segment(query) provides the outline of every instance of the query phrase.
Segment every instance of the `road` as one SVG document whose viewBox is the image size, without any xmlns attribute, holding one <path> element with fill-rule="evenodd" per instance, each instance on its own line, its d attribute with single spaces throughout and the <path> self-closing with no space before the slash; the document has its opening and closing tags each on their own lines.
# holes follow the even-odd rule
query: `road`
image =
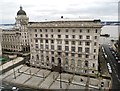
<svg viewBox="0 0 120 91">
<path fill-rule="evenodd" d="M 120 80 L 119 71 L 120 69 L 118 64 L 116 60 L 112 54 L 109 48 L 109 45 L 101 45 L 104 47 L 106 55 L 108 56 L 106 61 L 107 61 L 108 64 L 109 62 L 112 69 L 112 75 L 111 73 L 112 81 L 112 89 L 120 89 Z"/>
</svg>

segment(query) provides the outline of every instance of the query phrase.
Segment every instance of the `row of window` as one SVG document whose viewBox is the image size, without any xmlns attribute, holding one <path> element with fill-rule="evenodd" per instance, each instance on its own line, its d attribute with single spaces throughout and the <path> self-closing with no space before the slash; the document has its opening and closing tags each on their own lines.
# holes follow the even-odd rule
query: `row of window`
<svg viewBox="0 0 120 91">
<path fill-rule="evenodd" d="M 40 45 L 40 46 L 40 49 L 44 49 L 48 50 L 49 49 L 49 45 L 45 45 L 45 49 L 43 44 Z M 63 50 L 61 45 L 58 45 L 57 48 L 58 51 L 62 51 Z M 78 52 L 83 52 L 83 48 L 81 47 L 77 47 Z M 76 47 L 74 46 L 72 46 L 71 49 L 72 52 L 76 52 Z M 90 53 L 90 48 L 86 47 L 85 50 L 86 53 Z M 70 48 L 69 46 L 65 46 L 65 51 L 69 51 L 68 52 L 70 51 L 69 47 Z M 54 44 L 53 46 L 52 44 L 50 49 L 52 50 L 55 50 Z M 38 45 L 39 44 L 36 44 L 36 48 L 39 48 Z M 94 53 L 96 53 L 96 49 L 94 49 Z"/>
<path fill-rule="evenodd" d="M 63 38 L 63 35 L 57 35 L 57 38 Z M 78 39 L 83 39 L 83 35 L 79 35 Z M 77 38 L 77 36 L 75 35 L 71 35 L 73 39 Z M 65 38 L 70 38 L 70 35 L 65 35 L 64 34 Z M 86 35 L 86 39 L 90 39 L 90 36 L 88 35 Z M 49 37 L 54 38 L 55 38 L 55 35 L 52 35 Z M 39 37 L 38 34 L 35 34 L 35 37 Z M 40 34 L 41 39 L 43 36 L 43 34 Z M 46 34 L 45 37 L 48 38 L 48 34 Z M 94 39 L 97 39 L 97 36 L 94 36 Z"/>
<path fill-rule="evenodd" d="M 38 32 L 55 32 L 57 30 L 51 29 L 36 29 L 33 31 Z M 64 29 L 66 30 L 61 29 L 57 29 L 58 34 L 59 33 L 65 31 L 65 32 L 69 32 L 71 31 L 68 29 Z M 90 33 L 91 31 L 91 29 L 87 29 L 85 30 L 79 29 L 80 34 L 81 33 L 84 31 L 86 31 L 86 33 Z M 73 33 L 77 31 L 79 30 L 74 29 L 72 29 L 71 32 L 73 32 Z M 96 28 L 94 32 L 97 33 L 98 33 L 98 30 Z"/>
<path fill-rule="evenodd" d="M 71 41 L 65 40 L 65 44 L 68 45 L 69 45 L 70 41 L 71 43 L 71 45 L 75 45 L 76 43 L 76 41 Z M 88 41 L 86 42 L 85 42 L 85 46 L 90 46 L 91 43 Z M 62 44 L 62 40 L 57 40 L 57 44 Z M 78 41 L 78 45 L 82 45 L 84 42 L 80 41 Z M 56 42 L 54 40 L 50 40 L 50 43 L 53 44 Z M 35 39 L 35 43 L 38 43 L 39 40 L 37 39 Z M 45 43 L 49 43 L 49 40 L 45 40 Z M 94 42 L 94 46 L 98 45 L 97 44 L 97 42 Z M 43 40 L 41 38 L 40 43 L 43 43 Z M 32 40 L 31 41 L 32 43 Z"/>
<path fill-rule="evenodd" d="M 75 60 L 73 59 L 69 60 L 68 58 L 65 58 L 64 63 L 68 65 L 69 65 L 69 61 L 71 61 L 71 65 L 75 65 Z M 55 59 L 56 58 L 52 57 L 49 58 L 47 55 L 45 58 L 46 58 L 46 62 L 49 62 L 50 60 L 50 59 L 51 58 L 51 63 L 52 61 L 54 64 L 55 60 Z M 82 63 L 83 61 L 79 59 L 77 61 L 77 66 L 82 66 Z M 89 65 L 88 61 L 86 59 L 84 62 L 84 67 L 88 67 Z M 45 56 L 41 55 L 41 61 L 43 62 L 44 61 L 44 57 Z M 39 55 L 36 55 L 36 60 L 40 60 Z M 93 63 L 92 65 L 93 69 L 95 67 L 95 63 Z M 34 56 L 32 56 L 32 59 L 34 59 Z M 60 60 L 61 60 L 61 59 L 60 58 Z"/>
</svg>

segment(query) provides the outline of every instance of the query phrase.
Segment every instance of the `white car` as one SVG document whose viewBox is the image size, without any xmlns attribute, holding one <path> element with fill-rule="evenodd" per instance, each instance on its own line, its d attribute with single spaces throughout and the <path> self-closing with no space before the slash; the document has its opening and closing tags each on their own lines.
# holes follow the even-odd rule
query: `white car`
<svg viewBox="0 0 120 91">
<path fill-rule="evenodd" d="M 120 60 L 117 62 L 120 63 Z"/>
</svg>

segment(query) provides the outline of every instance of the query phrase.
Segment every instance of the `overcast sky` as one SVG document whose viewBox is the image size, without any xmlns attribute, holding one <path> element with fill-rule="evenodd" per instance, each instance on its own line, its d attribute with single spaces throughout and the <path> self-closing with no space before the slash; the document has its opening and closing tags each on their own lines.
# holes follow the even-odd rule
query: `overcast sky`
<svg viewBox="0 0 120 91">
<path fill-rule="evenodd" d="M 28 17 L 29 17 L 29 21 L 39 21 L 47 19 L 48 20 L 60 19 L 61 16 L 64 16 L 64 18 L 72 19 L 76 18 L 75 19 L 79 18 L 84 19 L 101 19 L 102 21 L 109 20 L 117 20 L 118 18 L 118 1 L 120 0 L 0 0 L 0 15 L 1 23 L 15 23 L 15 18 L 18 11 L 20 7 L 20 5 L 22 6 L 24 11 L 26 12 Z"/>
</svg>

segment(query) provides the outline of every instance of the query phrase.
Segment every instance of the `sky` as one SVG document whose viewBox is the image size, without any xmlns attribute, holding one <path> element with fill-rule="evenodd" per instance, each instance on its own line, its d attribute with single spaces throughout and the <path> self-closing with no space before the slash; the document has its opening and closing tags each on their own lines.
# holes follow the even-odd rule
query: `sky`
<svg viewBox="0 0 120 91">
<path fill-rule="evenodd" d="M 26 12 L 28 17 L 29 17 L 29 21 L 37 21 L 39 22 L 45 20 L 53 20 L 60 19 L 61 15 L 62 16 L 66 19 L 101 19 L 103 21 L 117 21 L 118 19 L 118 1 L 120 0 L 0 0 L 0 23 L 5 24 L 14 24 L 15 22 L 15 18 L 17 15 L 18 10 L 20 9 L 20 6 L 22 6 L 24 11 Z"/>
</svg>

